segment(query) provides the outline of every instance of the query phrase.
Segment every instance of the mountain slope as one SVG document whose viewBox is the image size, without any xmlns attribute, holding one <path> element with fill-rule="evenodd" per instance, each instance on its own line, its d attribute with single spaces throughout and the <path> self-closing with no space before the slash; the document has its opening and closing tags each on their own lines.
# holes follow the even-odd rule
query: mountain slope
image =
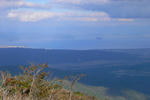
<svg viewBox="0 0 150 100">
<path fill-rule="evenodd" d="M 133 54 L 126 52 L 118 52 L 111 50 L 107 51 L 109 50 L 55 50 L 39 49 L 21 48 L 0 48 L 0 65 L 20 65 L 32 63 L 47 63 L 55 67 L 56 68 L 65 68 L 69 66 L 72 68 L 77 68 L 86 65 L 84 66 L 91 67 L 88 65 L 93 65 L 116 64 L 127 64 L 127 62 L 133 64 L 138 62 L 139 60 L 142 61 L 150 60 L 150 59 L 145 59 L 138 55 L 138 53 Z"/>
</svg>

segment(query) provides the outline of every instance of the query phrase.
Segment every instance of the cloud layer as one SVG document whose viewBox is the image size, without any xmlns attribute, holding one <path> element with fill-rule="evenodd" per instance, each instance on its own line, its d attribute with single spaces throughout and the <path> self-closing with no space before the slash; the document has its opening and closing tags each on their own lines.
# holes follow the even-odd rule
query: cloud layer
<svg viewBox="0 0 150 100">
<path fill-rule="evenodd" d="M 103 4 L 108 3 L 111 1 L 109 0 L 52 0 L 53 3 L 63 4 L 67 4 L 71 5 L 69 4 L 74 5 L 80 5 L 93 4 Z"/>
<path fill-rule="evenodd" d="M 57 20 L 63 19 L 66 20 L 88 21 L 99 21 L 104 20 L 102 21 L 107 21 L 111 19 L 118 19 L 118 21 L 133 21 L 133 19 L 141 19 L 150 18 L 150 5 L 149 7 L 150 1 L 148 0 L 51 0 L 47 3 L 42 4 L 29 1 L 21 0 L 0 0 L 0 9 L 1 13 L 7 11 L 8 15 L 4 15 L 9 18 L 15 18 L 21 20 L 19 21 L 28 22 L 33 22 L 45 19 L 49 19 L 54 18 Z M 66 12 L 63 12 L 62 9 L 66 10 Z M 50 11 L 53 9 L 55 9 L 55 11 Z M 90 14 L 93 15 L 94 13 L 94 16 L 90 16 Z M 26 9 L 28 10 L 23 10 Z M 86 13 L 88 12 L 89 14 Z M 59 13 L 58 11 L 59 9 Z"/>
<path fill-rule="evenodd" d="M 29 2 L 22 0 L 0 0 L 0 9 L 4 9 L 2 10 L 7 9 L 11 9 L 24 8 L 34 8 L 38 9 L 41 8 L 39 9 L 47 8 L 51 8 L 50 4 L 46 4 L 45 6 L 45 4 L 41 4 L 37 3 Z"/>
<path fill-rule="evenodd" d="M 17 19 L 24 22 L 34 22 L 39 21 L 45 19 L 52 19 L 58 21 L 64 20 L 77 21 L 107 21 L 111 20 L 111 19 L 108 14 L 107 14 L 103 12 L 86 12 L 82 13 L 81 11 L 75 12 L 74 13 L 70 11 L 71 12 L 58 12 L 42 11 L 25 11 L 11 10 L 8 14 L 8 18 Z"/>
<path fill-rule="evenodd" d="M 109 14 L 111 17 L 118 18 L 150 18 L 150 5 L 149 7 L 150 1 L 148 0 L 53 0 L 57 5 L 61 5 L 59 6 L 64 8 L 68 7 L 69 8 L 80 9 L 96 11 L 102 11 Z"/>
</svg>

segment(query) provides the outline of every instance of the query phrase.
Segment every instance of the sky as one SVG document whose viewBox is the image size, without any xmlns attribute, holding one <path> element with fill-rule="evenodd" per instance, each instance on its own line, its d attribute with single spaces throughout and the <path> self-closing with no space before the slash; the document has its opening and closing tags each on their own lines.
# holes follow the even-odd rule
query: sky
<svg viewBox="0 0 150 100">
<path fill-rule="evenodd" d="M 23 46 L 31 48 L 38 48 L 59 49 L 118 49 L 141 48 L 150 48 L 150 0 L 0 0 L 0 47 L 5 46 Z"/>
</svg>

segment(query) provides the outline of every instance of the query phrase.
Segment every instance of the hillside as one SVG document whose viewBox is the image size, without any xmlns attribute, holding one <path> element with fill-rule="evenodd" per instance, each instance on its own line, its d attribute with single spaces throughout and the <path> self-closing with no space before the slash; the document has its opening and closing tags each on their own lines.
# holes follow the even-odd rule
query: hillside
<svg viewBox="0 0 150 100">
<path fill-rule="evenodd" d="M 49 66 L 46 64 L 41 64 L 37 65 L 31 64 L 31 65 L 24 67 L 23 65 L 21 68 L 23 72 L 23 73 L 18 75 L 12 76 L 11 73 L 5 72 L 0 71 L 0 99 L 3 100 L 95 100 L 99 99 L 97 98 L 96 97 L 84 94 L 79 91 L 76 92 L 72 90 L 73 85 L 66 85 L 71 88 L 67 89 L 63 87 L 65 86 L 62 84 L 63 80 L 57 79 L 49 79 L 49 73 L 43 70 Z"/>
<path fill-rule="evenodd" d="M 21 65 L 25 65 L 31 63 L 39 64 L 40 63 L 48 63 L 50 67 L 46 70 L 51 72 L 51 77 L 55 77 L 64 78 L 65 76 L 82 74 L 82 73 L 86 74 L 86 77 L 82 78 L 79 82 L 83 84 L 94 86 L 96 88 L 100 86 L 110 90 L 110 94 L 115 94 L 120 95 L 120 91 L 132 90 L 131 91 L 131 93 L 135 94 L 139 93 L 143 95 L 149 95 L 150 93 L 150 89 L 148 88 L 150 83 L 149 76 L 150 78 L 150 49 L 116 49 L 94 50 L 55 50 L 41 49 L 19 48 L 0 48 L 0 70 L 6 71 L 10 71 L 11 73 L 16 74 L 20 73 L 19 66 Z M 97 91 L 101 91 L 101 89 Z M 134 92 L 132 91 L 136 91 L 136 93 Z M 122 99 L 120 100 L 124 100 L 126 99 Z"/>
<path fill-rule="evenodd" d="M 120 50 L 58 50 L 40 49 L 21 48 L 0 48 L 0 65 L 20 65 L 32 63 L 47 63 L 51 65 L 51 67 L 65 69 L 70 68 L 68 69 L 79 68 L 85 68 L 81 66 L 84 66 L 89 68 L 93 65 L 108 65 L 113 64 L 118 65 L 131 64 L 129 65 L 145 62 L 149 62 L 150 60 L 150 49 L 147 49 L 143 51 L 142 49 Z"/>
<path fill-rule="evenodd" d="M 36 65 L 31 65 L 26 67 L 22 67 L 23 71 L 23 73 L 20 73 L 22 71 L 17 69 L 20 69 L 16 67 L 15 70 L 17 71 L 21 71 L 19 73 L 18 75 L 16 74 L 12 76 L 5 72 L 1 72 L 1 78 L 0 82 L 3 84 L 0 84 L 0 99 L 15 100 L 21 98 L 21 100 L 32 100 L 33 97 L 34 99 L 35 100 L 57 100 L 60 98 L 65 98 L 62 100 L 69 100 L 70 96 L 69 93 L 72 93 L 72 99 L 70 100 L 149 100 L 150 98 L 150 96 L 147 95 L 133 90 L 127 89 L 123 89 L 119 91 L 116 90 L 118 89 L 112 90 L 111 88 L 94 86 L 90 86 L 83 84 L 75 82 L 71 90 L 71 88 L 73 80 L 72 79 L 66 80 L 58 78 L 54 78 L 49 79 L 50 78 L 50 76 L 47 81 L 47 78 L 48 72 L 53 71 L 55 70 L 53 69 L 48 69 L 47 66 L 45 67 L 45 64 L 41 64 L 43 65 L 34 66 Z M 14 72 L 13 70 L 7 69 L 7 71 Z M 56 72 L 60 74 L 63 72 L 57 71 Z M 43 67 L 47 69 L 42 71 Z M 30 92 L 32 88 L 33 88 L 32 93 L 30 93 Z M 27 91 L 29 89 L 30 91 L 26 92 L 23 91 Z M 34 78 L 35 76 L 35 80 L 34 82 Z M 32 87 L 32 83 L 34 84 Z M 38 67 L 38 71 L 37 69 Z M 43 90 L 44 88 L 44 92 Z M 7 92 L 7 96 L 6 94 Z"/>
<path fill-rule="evenodd" d="M 110 88 L 102 87 L 88 86 L 83 84 L 77 83 L 76 85 L 75 83 L 74 90 L 75 91 L 79 91 L 88 95 L 92 95 L 98 98 L 100 98 L 100 100 L 149 100 L 150 98 L 150 96 L 144 94 L 136 91 L 127 89 L 123 90 L 122 90 L 117 93 L 116 92 L 111 90 Z M 64 83 L 65 85 L 70 84 L 68 81 L 64 81 Z"/>
</svg>

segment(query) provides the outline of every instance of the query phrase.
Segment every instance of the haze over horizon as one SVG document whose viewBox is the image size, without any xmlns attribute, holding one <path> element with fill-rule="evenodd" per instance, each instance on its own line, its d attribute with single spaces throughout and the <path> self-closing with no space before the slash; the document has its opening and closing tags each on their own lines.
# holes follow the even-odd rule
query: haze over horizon
<svg viewBox="0 0 150 100">
<path fill-rule="evenodd" d="M 145 48 L 147 47 L 143 48 L 51 48 L 37 47 L 33 47 L 21 46 L 17 45 L 19 46 L 15 45 L 9 45 L 7 46 L 0 46 L 0 49 L 7 48 L 14 49 L 12 48 L 26 49 L 40 49 L 53 50 L 137 50 L 146 49 L 150 49 L 150 48 Z"/>
<path fill-rule="evenodd" d="M 150 5 L 149 7 L 150 1 L 148 0 L 89 0 L 0 0 L 0 46 L 22 46 L 32 48 L 39 48 L 62 49 L 117 49 L 140 48 L 150 48 L 150 27 L 149 29 L 150 23 Z"/>
</svg>

